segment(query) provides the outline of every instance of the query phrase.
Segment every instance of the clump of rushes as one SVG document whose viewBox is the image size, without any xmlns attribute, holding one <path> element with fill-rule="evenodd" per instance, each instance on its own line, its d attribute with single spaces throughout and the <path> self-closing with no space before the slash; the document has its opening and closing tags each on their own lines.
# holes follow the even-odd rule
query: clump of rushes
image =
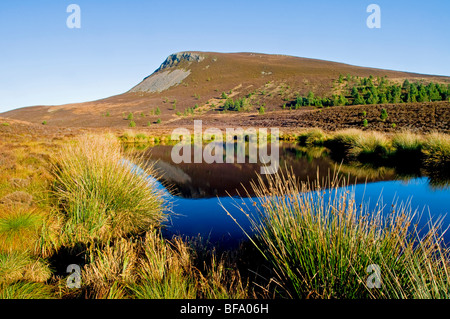
<svg viewBox="0 0 450 319">
<path fill-rule="evenodd" d="M 406 131 L 401 133 L 395 134 L 392 138 L 392 145 L 395 150 L 395 154 L 394 156 L 397 164 L 409 165 L 413 165 L 416 167 L 420 167 L 422 159 L 422 150 L 424 142 L 423 138 L 419 135 Z"/>
<path fill-rule="evenodd" d="M 373 131 L 369 132 L 362 132 L 356 129 L 348 129 L 337 132 L 325 142 L 325 146 L 329 147 L 334 153 L 334 154 L 351 161 L 352 160 L 358 160 L 368 162 L 383 160 L 386 160 L 391 151 L 391 146 L 389 141 L 385 135 L 381 133 Z"/>
<path fill-rule="evenodd" d="M 138 279 L 134 284 L 128 285 L 136 299 L 192 299 L 196 297 L 197 293 L 197 288 L 194 279 L 190 274 L 194 275 L 194 271 L 191 258 L 187 246 L 179 239 L 175 240 L 172 246 L 165 242 L 156 232 L 147 234 L 143 245 L 144 253 L 143 257 L 139 260 L 138 269 Z"/>
<path fill-rule="evenodd" d="M 84 278 L 83 289 L 94 298 L 99 299 L 121 299 L 126 297 L 125 286 L 134 282 L 137 257 L 137 245 L 132 241 L 123 238 L 107 245 L 97 245 L 90 250 L 87 258 L 89 262 L 83 270 L 82 278 Z"/>
<path fill-rule="evenodd" d="M 131 233 L 139 233 L 159 224 L 164 218 L 163 210 L 164 200 L 152 181 L 147 177 L 156 175 L 151 166 L 145 169 L 142 157 L 132 157 L 127 160 L 118 140 L 112 136 L 96 135 L 83 135 L 70 144 L 65 145 L 54 159 L 53 171 L 55 179 L 54 193 L 62 208 L 66 218 L 63 228 L 63 232 L 68 240 L 85 242 L 94 239 L 106 240 L 117 236 L 121 236 Z M 142 175 L 137 173 L 139 168 L 143 169 Z"/>
<path fill-rule="evenodd" d="M 104 245 L 97 245 L 88 252 L 88 264 L 84 267 L 82 275 L 83 280 L 82 289 L 87 295 L 93 298 L 124 299 L 122 298 L 156 299 L 231 298 L 247 298 L 247 288 L 242 285 L 238 271 L 232 271 L 225 265 L 223 260 L 217 261 L 213 254 L 210 267 L 205 268 L 205 275 L 194 265 L 195 257 L 191 246 L 177 237 L 170 240 L 164 239 L 158 231 L 150 231 L 146 235 L 132 240 L 121 238 Z"/>
<path fill-rule="evenodd" d="M 328 138 L 324 131 L 318 128 L 317 129 L 313 129 L 301 134 L 298 136 L 299 142 L 300 144 L 305 145 L 323 145 L 324 141 Z"/>
<path fill-rule="evenodd" d="M 341 158 L 347 158 L 350 156 L 350 152 L 352 148 L 356 143 L 361 132 L 360 130 L 354 129 L 348 129 L 342 130 L 337 132 L 325 142 L 325 146 L 332 150 L 334 156 Z"/>
<path fill-rule="evenodd" d="M 137 135 L 136 133 L 135 140 L 139 141 L 143 140 L 144 141 L 148 139 L 147 135 L 146 135 L 143 133 L 138 133 Z"/>
<path fill-rule="evenodd" d="M 39 282 L 45 282 L 50 278 L 51 272 L 46 262 L 38 258 L 31 257 L 27 252 L 12 252 L 10 253 L 0 253 L 0 285 L 7 285 L 21 280 Z"/>
<path fill-rule="evenodd" d="M 268 181 L 261 177 L 251 185 L 256 196 L 249 199 L 255 203 L 241 208 L 243 212 L 247 212 L 254 229 L 254 235 L 247 234 L 249 238 L 273 268 L 279 282 L 288 297 L 297 298 L 444 298 L 450 297 L 449 276 L 449 253 L 441 244 L 442 239 L 438 233 L 440 223 L 430 223 L 430 230 L 425 234 L 420 234 L 414 215 L 408 206 L 395 206 L 388 213 L 382 210 L 368 211 L 355 203 L 355 193 L 343 180 L 333 177 L 323 184 L 300 183 L 291 173 L 278 173 L 267 177 Z M 371 290 L 367 270 L 370 265 L 378 265 L 380 272 L 380 288 Z M 248 207 L 256 206 L 256 214 L 251 212 Z"/>
<path fill-rule="evenodd" d="M 390 146 L 389 141 L 386 136 L 382 133 L 374 131 L 370 131 L 360 135 L 356 140 L 356 144 L 352 147 L 351 152 L 352 156 L 356 158 L 361 161 L 371 162 L 372 161 L 386 160 L 390 153 Z"/>
<path fill-rule="evenodd" d="M 0 252 L 26 251 L 35 252 L 37 248 L 30 243 L 36 243 L 39 238 L 42 225 L 44 221 L 44 217 L 35 209 L 26 208 L 22 206 L 8 208 L 4 207 L 0 209 Z"/>
<path fill-rule="evenodd" d="M 0 284 L 0 299 L 54 299 L 55 297 L 52 286 L 42 283 L 32 282 L 20 281 L 15 283 L 7 285 Z"/>
<path fill-rule="evenodd" d="M 422 150 L 424 158 L 424 162 L 425 166 L 429 172 L 439 172 L 439 174 L 444 173 L 447 177 L 450 176 L 450 136 L 445 134 L 439 133 L 431 133 L 425 137 L 425 139 Z"/>
</svg>

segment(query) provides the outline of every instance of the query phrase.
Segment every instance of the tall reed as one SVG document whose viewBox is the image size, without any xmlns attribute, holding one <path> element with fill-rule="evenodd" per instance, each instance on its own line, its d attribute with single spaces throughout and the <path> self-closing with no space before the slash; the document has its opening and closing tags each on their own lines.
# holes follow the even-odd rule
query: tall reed
<svg viewBox="0 0 450 319">
<path fill-rule="evenodd" d="M 55 179 L 54 193 L 58 200 L 67 218 L 64 228 L 69 240 L 84 241 L 94 239 L 99 239 L 103 240 L 132 233 L 144 232 L 153 226 L 158 225 L 164 218 L 164 201 L 160 193 L 156 189 L 153 179 L 147 177 L 154 174 L 152 167 L 146 167 L 143 158 L 135 156 L 125 160 L 125 156 L 117 139 L 111 136 L 99 135 L 83 135 L 70 144 L 65 145 L 55 159 L 53 168 Z M 136 174 L 136 167 L 142 168 L 145 174 Z"/>
<path fill-rule="evenodd" d="M 376 211 L 369 211 L 355 202 L 355 193 L 345 180 L 331 177 L 324 182 L 300 183 L 291 172 L 280 172 L 268 177 L 266 183 L 261 177 L 251 185 L 257 197 L 252 200 L 257 212 L 252 214 L 245 206 L 236 203 L 249 217 L 254 229 L 254 234 L 248 233 L 249 238 L 272 266 L 279 282 L 289 296 L 295 298 L 417 298 L 429 296 L 438 297 L 449 297 L 448 282 L 449 253 L 442 245 L 438 232 L 439 224 L 432 224 L 428 232 L 421 234 L 415 223 L 415 213 L 406 205 L 395 206 L 388 212 L 384 212 L 380 205 Z M 380 289 L 370 287 L 368 269 L 369 265 L 377 265 L 380 272 L 381 285 Z"/>
</svg>

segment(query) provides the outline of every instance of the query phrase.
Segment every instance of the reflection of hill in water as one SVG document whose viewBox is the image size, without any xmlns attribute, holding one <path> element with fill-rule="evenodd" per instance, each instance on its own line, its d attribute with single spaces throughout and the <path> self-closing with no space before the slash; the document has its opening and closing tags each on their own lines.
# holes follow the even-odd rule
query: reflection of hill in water
<svg viewBox="0 0 450 319">
<path fill-rule="evenodd" d="M 227 191 L 232 195 L 237 195 L 237 190 L 244 195 L 244 187 L 251 192 L 250 181 L 255 180 L 257 175 L 260 171 L 261 163 L 252 164 L 248 163 L 248 158 L 244 164 L 234 163 L 224 163 L 202 164 L 186 163 L 174 164 L 171 158 L 172 146 L 159 145 L 146 150 L 150 162 L 157 160 L 155 166 L 162 175 L 162 181 L 164 185 L 169 186 L 179 195 L 186 198 L 206 198 L 218 196 L 227 196 Z M 300 181 L 315 181 L 317 177 L 317 170 L 319 170 L 319 176 L 327 176 L 332 173 L 338 165 L 327 156 L 323 149 L 315 148 L 302 148 L 290 143 L 281 143 L 280 148 L 280 169 L 291 168 Z M 371 182 L 395 179 L 395 174 L 393 169 L 382 168 L 378 169 L 358 168 L 351 166 L 342 166 L 340 170 L 342 174 L 349 175 L 351 183 L 358 182 L 358 183 Z"/>
</svg>

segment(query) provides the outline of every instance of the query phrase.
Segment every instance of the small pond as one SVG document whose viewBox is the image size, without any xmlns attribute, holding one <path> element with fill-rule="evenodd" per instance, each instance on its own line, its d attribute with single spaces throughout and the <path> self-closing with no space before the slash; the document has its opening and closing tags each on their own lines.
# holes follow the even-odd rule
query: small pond
<svg viewBox="0 0 450 319">
<path fill-rule="evenodd" d="M 162 185 L 171 192 L 170 198 L 173 213 L 165 228 L 166 235 L 176 234 L 184 236 L 195 237 L 199 236 L 223 247 L 231 247 L 236 245 L 247 236 L 220 205 L 224 205 L 243 228 L 249 232 L 250 224 L 245 215 L 235 207 L 235 203 L 248 203 L 248 198 L 242 200 L 237 194 L 245 195 L 245 188 L 250 196 L 254 196 L 251 190 L 250 182 L 256 179 L 262 163 L 215 163 L 211 164 L 201 163 L 173 163 L 171 157 L 172 145 L 157 145 L 145 149 L 145 158 L 162 174 L 161 181 Z M 281 143 L 279 151 L 280 169 L 289 168 L 302 181 L 313 181 L 328 176 L 338 169 L 340 174 L 345 175 L 354 189 L 356 202 L 361 203 L 372 209 L 382 201 L 387 212 L 393 203 L 408 203 L 412 209 L 423 214 L 421 221 L 424 225 L 430 217 L 445 216 L 443 222 L 444 229 L 450 225 L 450 189 L 448 181 L 437 180 L 418 168 L 415 172 L 401 173 L 399 168 L 377 167 L 359 164 L 343 164 L 332 159 L 325 148 L 305 148 L 293 143 Z M 446 232 L 443 239 L 450 244 L 450 232 Z"/>
</svg>

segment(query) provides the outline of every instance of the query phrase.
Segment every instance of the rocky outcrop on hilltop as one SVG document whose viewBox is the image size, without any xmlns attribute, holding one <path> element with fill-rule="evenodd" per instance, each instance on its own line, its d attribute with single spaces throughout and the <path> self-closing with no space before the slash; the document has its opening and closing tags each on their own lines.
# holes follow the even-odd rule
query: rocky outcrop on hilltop
<svg viewBox="0 0 450 319">
<path fill-rule="evenodd" d="M 171 55 L 167 58 L 155 72 L 158 72 L 171 67 L 175 66 L 181 62 L 181 61 L 194 62 L 200 62 L 204 60 L 204 56 L 201 55 L 201 54 L 189 52 L 180 52 Z"/>
<path fill-rule="evenodd" d="M 139 84 L 130 90 L 130 92 L 148 92 L 146 93 L 160 92 L 168 89 L 173 86 L 180 84 L 190 74 L 190 70 L 186 70 L 182 68 L 172 69 L 183 61 L 192 62 L 200 62 L 204 60 L 204 58 L 201 54 L 188 52 L 181 52 L 170 55 L 153 74 L 147 77 Z"/>
</svg>

